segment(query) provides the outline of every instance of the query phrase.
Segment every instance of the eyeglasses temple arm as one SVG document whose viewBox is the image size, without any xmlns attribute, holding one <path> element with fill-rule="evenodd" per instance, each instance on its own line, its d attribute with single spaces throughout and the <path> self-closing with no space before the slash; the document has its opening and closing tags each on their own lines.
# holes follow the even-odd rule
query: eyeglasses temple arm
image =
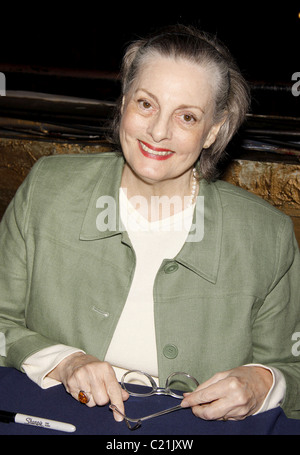
<svg viewBox="0 0 300 455">
<path fill-rule="evenodd" d="M 156 417 L 169 413 L 175 411 L 182 409 L 184 409 L 180 406 L 182 405 L 178 405 L 171 408 L 166 409 L 150 415 L 143 417 L 139 419 L 141 421 Z"/>
<path fill-rule="evenodd" d="M 132 419 L 121 413 L 118 408 L 114 405 L 110 405 L 109 408 L 115 411 L 116 411 L 123 416 L 126 420 L 131 422 L 138 423 L 142 421 L 169 413 L 175 411 L 182 409 L 183 409 L 180 404 L 171 408 L 166 409 L 150 415 L 137 419 Z"/>
</svg>

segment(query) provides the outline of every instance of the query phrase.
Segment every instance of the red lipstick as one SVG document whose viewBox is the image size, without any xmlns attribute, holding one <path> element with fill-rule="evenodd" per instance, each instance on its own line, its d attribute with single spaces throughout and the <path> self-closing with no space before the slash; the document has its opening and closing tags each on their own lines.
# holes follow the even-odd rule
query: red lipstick
<svg viewBox="0 0 300 455">
<path fill-rule="evenodd" d="M 138 141 L 140 150 L 145 157 L 157 160 L 165 160 L 173 156 L 173 152 L 171 150 L 162 148 L 154 147 L 147 143 L 142 141 Z"/>
</svg>

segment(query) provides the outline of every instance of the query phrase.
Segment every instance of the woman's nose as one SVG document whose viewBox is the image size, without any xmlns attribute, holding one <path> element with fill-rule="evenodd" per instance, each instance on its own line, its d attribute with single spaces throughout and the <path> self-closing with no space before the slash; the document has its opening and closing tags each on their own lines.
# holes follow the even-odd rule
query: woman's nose
<svg viewBox="0 0 300 455">
<path fill-rule="evenodd" d="M 171 122 L 168 116 L 163 114 L 164 113 L 160 113 L 154 116 L 149 120 L 148 129 L 147 131 L 151 136 L 155 142 L 160 142 L 165 139 L 171 139 Z"/>
</svg>

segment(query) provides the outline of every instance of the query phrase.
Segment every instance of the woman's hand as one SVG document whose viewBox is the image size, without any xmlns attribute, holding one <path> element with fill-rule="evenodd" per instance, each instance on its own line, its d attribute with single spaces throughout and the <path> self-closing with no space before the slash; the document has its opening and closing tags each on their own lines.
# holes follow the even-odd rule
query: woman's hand
<svg viewBox="0 0 300 455">
<path fill-rule="evenodd" d="M 124 412 L 124 406 L 123 401 L 127 400 L 129 395 L 126 391 L 122 389 L 116 378 L 115 373 L 112 367 L 109 363 L 101 361 L 95 357 L 82 353 L 75 353 L 65 358 L 56 368 L 49 373 L 48 376 L 63 383 L 68 393 L 70 393 L 78 401 L 78 395 L 81 390 L 85 392 L 90 399 L 86 405 L 90 407 L 97 405 L 102 406 L 110 402 L 118 407 L 123 414 Z M 120 421 L 124 419 L 119 413 L 114 413 L 115 420 Z"/>
<path fill-rule="evenodd" d="M 273 382 L 272 375 L 270 371 L 262 367 L 252 366 L 242 366 L 228 371 L 217 373 L 210 379 L 199 386 L 194 392 L 190 393 L 184 394 L 185 397 L 181 403 L 182 407 L 192 407 L 192 411 L 196 416 L 206 420 L 240 420 L 258 411 L 271 387 Z"/>
</svg>

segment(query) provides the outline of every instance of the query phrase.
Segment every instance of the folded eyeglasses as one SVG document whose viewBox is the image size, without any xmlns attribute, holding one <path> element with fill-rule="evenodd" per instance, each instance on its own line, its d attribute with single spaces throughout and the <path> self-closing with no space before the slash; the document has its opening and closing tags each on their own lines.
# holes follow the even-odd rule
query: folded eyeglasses
<svg viewBox="0 0 300 455">
<path fill-rule="evenodd" d="M 164 388 L 158 387 L 151 375 L 139 370 L 129 370 L 122 376 L 121 383 L 121 387 L 128 392 L 130 396 L 141 397 L 148 397 L 152 395 L 168 395 L 180 399 L 184 398 L 183 393 L 194 391 L 199 385 L 198 381 L 192 376 L 186 373 L 180 372 L 175 372 L 169 375 Z M 117 412 L 124 417 L 125 422 L 130 430 L 135 430 L 141 426 L 141 422 L 146 420 L 172 412 L 183 408 L 179 405 L 166 409 L 150 415 L 139 418 L 130 418 L 124 414 L 112 403 L 109 408 Z M 136 391 L 136 384 L 144 386 L 142 392 Z"/>
</svg>

